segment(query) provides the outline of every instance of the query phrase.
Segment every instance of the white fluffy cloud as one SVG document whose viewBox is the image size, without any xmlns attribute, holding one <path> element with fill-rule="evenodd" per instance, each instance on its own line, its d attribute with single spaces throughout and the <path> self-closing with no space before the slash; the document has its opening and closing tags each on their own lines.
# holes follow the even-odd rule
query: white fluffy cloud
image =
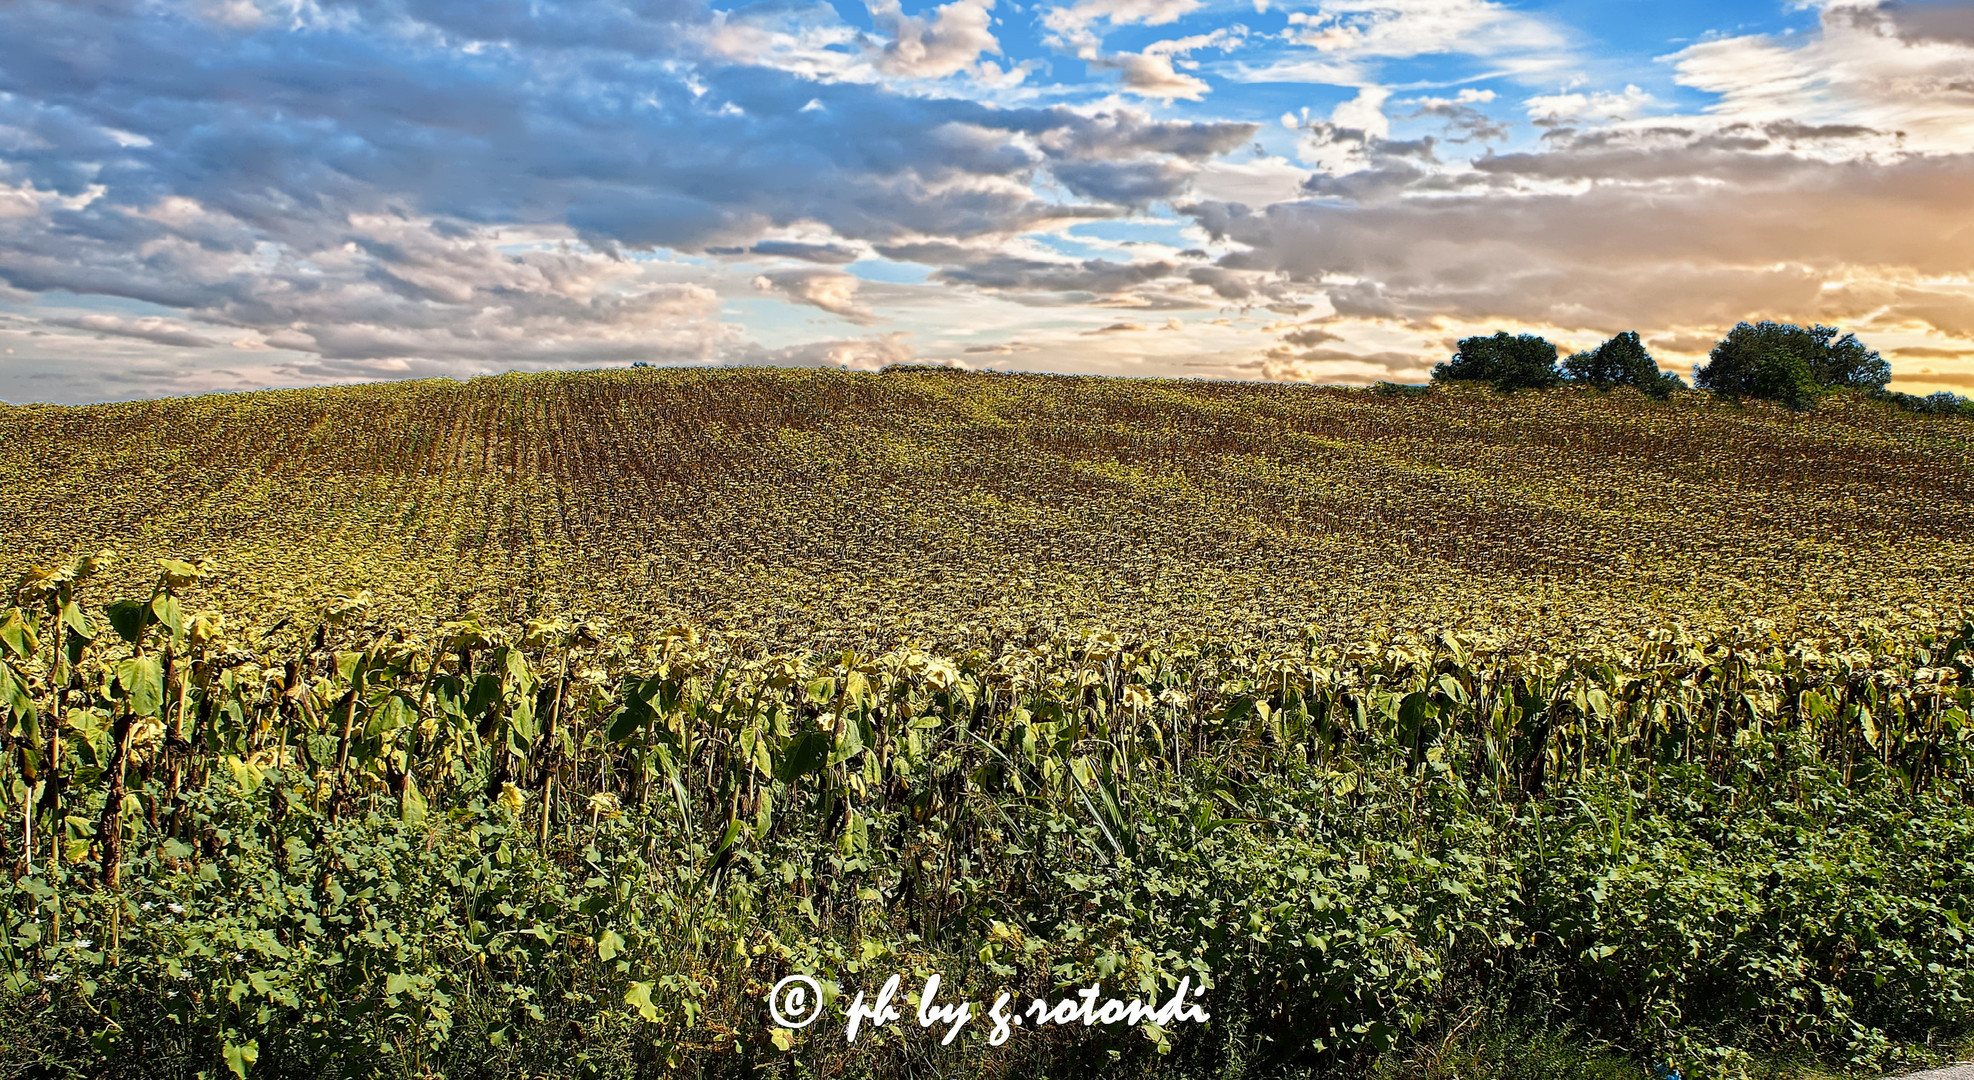
<svg viewBox="0 0 1974 1080">
<path fill-rule="evenodd" d="M 990 64 L 982 68 L 982 54 L 1000 54 L 1001 48 L 990 27 L 994 0 L 956 0 L 935 9 L 929 17 L 905 15 L 898 0 L 873 0 L 867 5 L 875 26 L 891 38 L 881 48 L 875 65 L 884 73 L 923 78 L 941 78 L 965 71 L 974 71 L 992 78 L 1001 76 L 1001 69 Z"/>
<path fill-rule="evenodd" d="M 842 272 L 812 269 L 773 272 L 757 276 L 753 282 L 754 287 L 762 291 L 778 293 L 800 303 L 810 305 L 860 325 L 868 325 L 877 321 L 875 315 L 857 299 L 860 283 L 856 277 Z"/>
<path fill-rule="evenodd" d="M 1634 85 L 1628 85 L 1622 91 L 1572 92 L 1532 96 L 1524 101 L 1526 113 L 1539 123 L 1554 125 L 1572 121 L 1596 123 L 1635 119 L 1647 113 L 1656 103 L 1654 96 Z"/>
<path fill-rule="evenodd" d="M 1107 66 L 1114 66 L 1122 72 L 1121 88 L 1140 97 L 1199 101 L 1211 88 L 1204 80 L 1175 70 L 1170 54 L 1152 53 L 1127 53 L 1104 61 Z"/>
</svg>

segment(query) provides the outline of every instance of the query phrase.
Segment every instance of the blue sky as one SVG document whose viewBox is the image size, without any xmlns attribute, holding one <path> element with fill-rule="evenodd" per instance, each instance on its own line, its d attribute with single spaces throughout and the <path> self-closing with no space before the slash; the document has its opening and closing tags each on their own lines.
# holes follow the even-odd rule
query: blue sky
<svg viewBox="0 0 1974 1080">
<path fill-rule="evenodd" d="M 879 366 L 908 359 L 1006 369 L 1345 382 L 1419 378 L 1464 334 L 1503 328 L 1541 332 L 1572 348 L 1636 328 L 1668 369 L 1685 371 L 1732 322 L 1749 317 L 1841 323 L 1887 353 L 1902 389 L 1974 387 L 1974 19 L 1965 0 L 1610 3 L 1489 0 L 1001 0 L 709 3 L 698 0 L 116 0 L 91 6 L 19 0 L 0 9 L 0 400 L 82 401 L 282 385 L 633 363 Z"/>
</svg>

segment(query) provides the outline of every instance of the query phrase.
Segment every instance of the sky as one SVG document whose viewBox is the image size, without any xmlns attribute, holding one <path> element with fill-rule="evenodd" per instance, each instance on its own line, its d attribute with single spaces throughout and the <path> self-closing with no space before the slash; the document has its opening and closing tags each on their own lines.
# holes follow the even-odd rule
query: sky
<svg viewBox="0 0 1974 1080">
<path fill-rule="evenodd" d="M 1974 0 L 1067 0 L 782 0 L 730 5 L 699 0 L 0 0 L 0 401 L 77 402 L 383 379 L 652 364 L 881 365 L 912 361 L 1004 370 L 1354 383 L 1423 380 L 1460 337 L 1503 329 L 1540 333 L 1570 350 L 1637 329 L 1665 368 L 1685 374 L 1737 320 L 1819 321 L 1853 331 L 1891 360 L 1896 390 L 1974 392 Z"/>
</svg>

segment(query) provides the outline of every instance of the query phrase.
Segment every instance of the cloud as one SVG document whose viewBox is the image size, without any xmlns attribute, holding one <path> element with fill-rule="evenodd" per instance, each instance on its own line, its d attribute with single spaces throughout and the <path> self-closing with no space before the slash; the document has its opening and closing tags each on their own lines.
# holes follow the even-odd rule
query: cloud
<svg viewBox="0 0 1974 1080">
<path fill-rule="evenodd" d="M 1549 20 L 1488 0 L 1319 0 L 1312 11 L 1290 11 L 1285 40 L 1315 52 L 1316 58 L 1291 56 L 1239 75 L 1244 81 L 1320 82 L 1348 86 L 1377 81 L 1376 66 L 1383 62 L 1435 55 L 1460 55 L 1487 59 L 1497 73 L 1531 80 L 1571 64 L 1576 60 L 1569 37 Z"/>
<path fill-rule="evenodd" d="M 1401 100 L 1395 104 L 1417 106 L 1406 118 L 1434 117 L 1443 121 L 1451 143 L 1505 141 L 1510 135 L 1509 126 L 1483 111 L 1480 107 L 1493 102 L 1497 96 L 1494 91 L 1465 88 L 1452 98 L 1428 96 Z"/>
<path fill-rule="evenodd" d="M 1189 163 L 1160 157 L 1145 157 L 1125 160 L 1089 160 L 1061 163 L 1053 171 L 1057 179 L 1078 194 L 1112 203 L 1141 207 L 1157 201 L 1173 199 L 1186 193 L 1196 169 Z"/>
<path fill-rule="evenodd" d="M 1281 311 L 1301 311 L 1310 307 L 1302 298 L 1307 292 L 1279 275 L 1257 271 L 1236 270 L 1217 265 L 1189 267 L 1185 272 L 1186 279 L 1210 292 L 1213 297 L 1246 308 L 1258 306 Z"/>
<path fill-rule="evenodd" d="M 1719 335 L 1714 333 L 1681 332 L 1655 335 L 1646 339 L 1646 344 L 1656 353 L 1704 354 L 1709 352 L 1717 342 Z"/>
<path fill-rule="evenodd" d="M 1417 105 L 1423 110 L 1438 109 L 1457 106 L 1464 107 L 1493 103 L 1499 95 L 1495 91 L 1470 87 L 1461 89 L 1454 97 L 1423 96 L 1407 99 L 1400 103 Z"/>
<path fill-rule="evenodd" d="M 1642 115 L 1655 104 L 1655 97 L 1634 85 L 1627 85 L 1622 92 L 1568 93 L 1531 96 L 1524 103 L 1527 114 L 1539 124 L 1554 126 L 1571 121 L 1594 123 L 1633 119 Z"/>
<path fill-rule="evenodd" d="M 1453 52 L 1493 56 L 1565 49 L 1567 39 L 1549 23 L 1490 0 L 1319 0 L 1313 12 L 1291 12 L 1292 40 L 1323 52 L 1349 55 L 1402 58 Z"/>
<path fill-rule="evenodd" d="M 1337 127 L 1362 132 L 1373 137 L 1382 138 L 1389 134 L 1389 121 L 1381 109 L 1391 92 L 1379 86 L 1367 86 L 1359 89 L 1357 96 L 1336 106 L 1331 115 L 1331 123 Z"/>
<path fill-rule="evenodd" d="M 219 343 L 201 334 L 184 322 L 153 316 L 130 319 L 104 314 L 87 314 L 75 317 L 43 319 L 47 325 L 61 326 L 101 334 L 146 341 L 174 347 L 203 349 L 216 347 Z"/>
<path fill-rule="evenodd" d="M 1680 84 L 1720 96 L 1707 112 L 1720 118 L 1753 122 L 1784 120 L 1809 125 L 1856 125 L 1898 135 L 1899 146 L 1908 151 L 1953 152 L 1974 145 L 1974 5 L 1962 2 L 1918 4 L 1833 4 L 1823 7 L 1819 33 L 1795 40 L 1749 35 L 1702 42 L 1669 56 Z"/>
<path fill-rule="evenodd" d="M 1208 33 L 1152 42 L 1138 52 L 1102 53 L 1100 37 L 1092 27 L 1097 20 L 1107 20 L 1114 26 L 1141 22 L 1156 26 L 1172 22 L 1198 7 L 1196 0 L 1087 0 L 1074 6 L 1054 8 L 1043 17 L 1053 43 L 1071 51 L 1095 69 L 1121 71 L 1120 89 L 1138 97 L 1200 101 L 1212 88 L 1204 79 L 1178 71 L 1176 67 L 1198 68 L 1199 62 L 1181 59 L 1201 50 L 1229 51 L 1244 46 L 1250 32 L 1244 25 L 1221 26 Z"/>
<path fill-rule="evenodd" d="M 1179 269 L 1176 263 L 1164 260 L 1124 263 L 1103 259 L 1044 258 L 987 247 L 966 247 L 938 242 L 918 242 L 883 247 L 878 250 L 887 257 L 904 261 L 924 262 L 942 265 L 932 276 L 938 281 L 995 291 L 1044 292 L 1068 294 L 1084 300 L 1116 295 L 1172 275 Z"/>
<path fill-rule="evenodd" d="M 712 249 L 715 254 L 749 254 L 766 257 L 790 258 L 819 263 L 840 265 L 855 262 L 862 256 L 856 248 L 834 243 L 817 243 L 776 240 L 764 240 L 745 248 Z"/>
<path fill-rule="evenodd" d="M 1520 318 L 1598 330 L 1728 320 L 1776 306 L 1805 312 L 1842 299 L 1822 296 L 1824 282 L 1843 277 L 1847 268 L 1886 269 L 1914 278 L 1963 272 L 1969 257 L 1956 236 L 1974 228 L 1974 206 L 1963 195 L 1974 180 L 1974 156 L 1915 159 L 1892 165 L 1828 163 L 1787 153 L 1742 157 L 1708 150 L 1698 136 L 1681 143 L 1666 138 L 1621 148 L 1600 142 L 1559 151 L 1484 159 L 1471 177 L 1391 170 L 1370 175 L 1369 186 L 1339 203 L 1289 203 L 1253 212 L 1223 204 L 1201 204 L 1190 212 L 1211 231 L 1251 248 L 1225 261 L 1230 267 L 1280 269 L 1312 282 L 1342 275 L 1384 284 L 1395 312 L 1423 319 L 1439 314 Z"/>
<path fill-rule="evenodd" d="M 1399 144 L 1388 139 L 1392 123 L 1382 108 L 1392 92 L 1381 86 L 1362 86 L 1355 97 L 1335 105 L 1328 120 L 1313 119 L 1306 108 L 1300 117 L 1286 114 L 1281 118 L 1285 127 L 1303 129 L 1307 133 L 1298 142 L 1298 157 L 1330 176 L 1349 174 L 1408 156 L 1421 156 L 1432 161 L 1433 138 Z"/>
<path fill-rule="evenodd" d="M 1052 43 L 1083 59 L 1095 59 L 1099 55 L 1101 39 L 1093 27 L 1102 21 L 1113 27 L 1140 24 L 1150 26 L 1168 25 L 1200 8 L 1203 0 L 1079 0 L 1072 5 L 1051 7 L 1043 13 L 1041 21 Z"/>
<path fill-rule="evenodd" d="M 1145 47 L 1142 51 L 1149 55 L 1182 56 L 1209 49 L 1225 52 L 1243 47 L 1249 39 L 1251 32 L 1244 24 L 1219 27 L 1207 33 L 1157 41 Z"/>
<path fill-rule="evenodd" d="M 1425 381 L 1434 361 L 1412 353 L 1393 351 L 1358 353 L 1343 349 L 1316 348 L 1303 350 L 1278 349 L 1269 351 L 1257 365 L 1261 377 L 1275 381 L 1291 381 L 1364 384 L 1384 380 Z"/>
<path fill-rule="evenodd" d="M 1680 93 L 1636 72 L 1649 55 L 1582 55 L 1586 40 L 1508 0 L 1309 0 L 1253 32 L 1204 0 L 1071 0 L 1034 11 L 1044 37 L 998 30 L 1014 9 L 986 0 L 869 0 L 863 30 L 818 0 L 710 7 L 702 0 L 440 3 L 433 0 L 214 0 L 86 5 L 19 0 L 0 14 L 0 301 L 29 321 L 10 324 L 0 390 L 57 376 L 56 342 L 109 394 L 624 362 L 878 364 L 900 357 L 1022 354 L 1017 363 L 1101 370 L 1364 378 L 1439 354 L 1449 335 L 1522 326 L 1574 341 L 1635 327 L 1655 343 L 1705 344 L 1738 317 L 1816 318 L 1859 328 L 1900 367 L 1974 368 L 1974 357 L 1918 353 L 1974 340 L 1973 234 L 1974 4 L 1817 0 L 1814 28 L 1789 34 L 1706 36 L 1660 60 Z M 1265 136 L 1249 119 L 1289 93 L 1237 85 L 1258 77 L 1316 79 L 1347 88 Z M 1185 310 L 1228 314 L 1156 333 L 1081 333 L 1115 323 L 1153 327 Z M 876 326 L 894 333 L 837 338 L 829 320 Z M 1050 69 L 1038 46 L 1081 57 Z M 1257 310 L 1294 317 L 1262 330 Z M 768 294 L 816 313 L 753 302 Z"/>
<path fill-rule="evenodd" d="M 164 5 L 71 5 L 29 1 L 0 6 L 0 225 L 0 292 L 11 300 L 67 292 L 157 304 L 217 333 L 132 321 L 90 329 L 176 347 L 233 339 L 269 347 L 297 380 L 460 370 L 476 365 L 589 364 L 635 359 L 709 362 L 750 354 L 743 329 L 720 319 L 721 289 L 743 290 L 758 270 L 674 261 L 673 252 L 846 265 L 878 243 L 1008 237 L 1063 222 L 1120 216 L 1149 201 L 1181 196 L 1198 164 L 1244 142 L 1253 124 L 1156 121 L 1132 109 L 1007 106 L 891 88 L 887 81 L 986 71 L 981 55 L 996 52 L 987 0 L 959 0 L 916 17 L 879 2 L 871 10 L 889 42 L 872 47 L 822 4 L 762 5 L 717 14 L 696 1 L 439 4 L 415 0 L 352 0 L 332 6 L 223 4 L 190 15 Z M 871 319 L 846 276 L 766 274 L 781 294 L 860 323 Z"/>
<path fill-rule="evenodd" d="M 1786 152 L 1739 156 L 1664 137 L 1620 150 L 1603 141 L 1552 152 L 1484 159 L 1472 177 L 1457 182 L 1424 171 L 1369 173 L 1375 187 L 1344 200 L 1281 204 L 1258 211 L 1207 203 L 1189 210 L 1210 232 L 1246 247 L 1221 261 L 1229 269 L 1280 271 L 1325 296 L 1341 314 L 1424 328 L 1451 322 L 1494 322 L 1604 334 L 1625 330 L 1717 329 L 1745 318 L 1814 319 L 1959 336 L 1974 334 L 1974 295 L 1952 281 L 1968 269 L 1967 248 L 1958 238 L 1974 233 L 1974 155 L 1911 159 L 1892 165 L 1826 162 Z"/>
<path fill-rule="evenodd" d="M 662 280 L 663 269 L 570 245 L 568 230 L 499 230 L 447 220 L 383 214 L 352 214 L 333 224 L 298 221 L 280 229 L 286 243 L 278 246 L 237 218 L 182 200 L 140 208 L 109 208 L 0 223 L 0 276 L 25 290 L 107 294 L 184 310 L 203 321 L 276 347 L 344 363 L 408 359 L 523 362 L 550 355 L 574 363 L 661 356 L 703 360 L 733 340 L 734 329 L 717 322 L 718 296 L 703 284 Z M 174 344 L 193 344 L 186 331 L 163 319 L 114 325 L 88 315 L 82 328 Z"/>
<path fill-rule="evenodd" d="M 1974 45 L 1974 4 L 1963 2 L 1934 2 L 1924 3 L 1892 2 L 1865 9 L 1891 27 L 1895 36 L 1905 41 L 1944 42 Z"/>
<path fill-rule="evenodd" d="M 1037 351 L 1038 347 L 1018 341 L 982 345 L 965 346 L 964 353 L 970 355 L 1009 355 Z"/>
<path fill-rule="evenodd" d="M 939 78 L 970 70 L 978 70 L 982 53 L 1000 54 L 1001 48 L 989 25 L 995 0 L 957 0 L 934 9 L 930 18 L 905 15 L 898 0 L 871 0 L 866 4 L 876 28 L 892 38 L 881 47 L 876 65 L 883 73 L 921 78 Z M 998 67 L 991 74 L 1000 75 Z"/>
<path fill-rule="evenodd" d="M 797 270 L 775 272 L 758 276 L 753 280 L 754 288 L 780 294 L 796 302 L 813 306 L 860 325 L 868 325 L 877 321 L 873 313 L 857 302 L 859 282 L 855 276 L 839 272 L 822 270 Z"/>
<path fill-rule="evenodd" d="M 1287 345 L 1303 348 L 1313 348 L 1327 344 L 1344 340 L 1344 336 L 1319 325 L 1309 324 L 1283 335 L 1282 340 Z"/>
<path fill-rule="evenodd" d="M 1974 51 L 1943 37 L 1902 38 L 1901 9 L 1854 5 L 1824 10 L 1820 32 L 1791 42 L 1748 37 L 1704 43 L 1669 57 L 1681 81 L 1722 95 L 1701 116 L 1646 115 L 1658 106 L 1644 91 L 1540 95 L 1523 104 L 1551 129 L 1535 148 L 1447 160 L 1448 141 L 1391 138 L 1382 88 L 1368 85 L 1324 120 L 1288 115 L 1283 123 L 1303 131 L 1301 155 L 1319 170 L 1302 185 L 1311 198 L 1256 207 L 1207 198 L 1183 209 L 1231 252 L 1217 261 L 1218 270 L 1281 275 L 1299 292 L 1328 302 L 1338 348 L 1370 356 L 1352 336 L 1367 326 L 1424 334 L 1507 326 L 1589 336 L 1639 328 L 1661 342 L 1707 342 L 1741 318 L 1777 318 L 1842 323 L 1878 337 L 1974 338 L 1974 259 L 1966 240 L 1974 235 L 1974 137 L 1947 139 L 1944 132 L 1974 131 L 1974 99 L 1942 81 L 1974 70 Z M 1276 359 L 1338 361 L 1286 342 Z M 1462 107 L 1458 100 L 1413 99 L 1421 111 Z M 1896 129 L 1858 121 L 1872 116 L 1905 125 Z"/>
<path fill-rule="evenodd" d="M 1175 71 L 1170 55 L 1152 53 L 1127 53 L 1101 60 L 1101 66 L 1115 68 L 1122 71 L 1121 88 L 1137 96 L 1159 98 L 1169 101 L 1176 99 L 1199 101 L 1209 92 L 1210 86 L 1202 79 Z"/>
<path fill-rule="evenodd" d="M 1191 179 L 1189 189 L 1201 198 L 1252 205 L 1263 205 L 1280 201 L 1292 201 L 1300 196 L 1302 183 L 1309 171 L 1279 156 L 1260 156 L 1246 161 L 1223 159 L 1203 163 Z"/>
<path fill-rule="evenodd" d="M 1162 99 L 1168 102 L 1177 99 L 1200 101 L 1212 88 L 1205 80 L 1176 70 L 1175 63 L 1197 69 L 1198 62 L 1178 59 L 1205 49 L 1227 51 L 1242 47 L 1250 33 L 1245 26 L 1237 24 L 1230 27 L 1220 27 L 1209 33 L 1153 42 L 1140 52 L 1087 57 L 1094 68 L 1121 70 L 1120 89 L 1141 97 Z"/>
<path fill-rule="evenodd" d="M 1974 373 L 1936 372 L 1928 370 L 1905 377 L 1894 377 L 1894 390 L 1899 382 L 1940 385 L 1961 388 L 1974 388 Z"/>
<path fill-rule="evenodd" d="M 837 367 L 855 370 L 878 370 L 888 365 L 910 363 L 917 359 L 917 352 L 910 340 L 910 332 L 895 332 L 875 337 L 817 342 L 775 350 L 758 350 L 740 358 L 741 362 L 796 367 Z"/>
</svg>

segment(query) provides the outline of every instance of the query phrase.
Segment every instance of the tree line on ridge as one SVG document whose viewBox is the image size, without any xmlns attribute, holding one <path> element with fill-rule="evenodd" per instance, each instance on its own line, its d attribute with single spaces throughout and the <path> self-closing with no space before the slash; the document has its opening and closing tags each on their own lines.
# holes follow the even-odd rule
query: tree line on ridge
<svg viewBox="0 0 1974 1080">
<path fill-rule="evenodd" d="M 1818 398 L 1834 391 L 1855 390 L 1918 412 L 1974 416 L 1974 401 L 1944 391 L 1923 397 L 1886 390 L 1892 376 L 1889 364 L 1854 335 L 1825 325 L 1804 326 L 1765 321 L 1739 324 L 1711 349 L 1708 362 L 1693 369 L 1693 386 L 1729 398 L 1771 400 L 1799 410 L 1812 407 Z M 1485 381 L 1504 391 L 1583 385 L 1607 390 L 1626 385 L 1659 399 L 1687 386 L 1678 375 L 1661 370 L 1635 331 L 1622 332 L 1594 348 L 1559 359 L 1558 347 L 1539 335 L 1502 332 L 1459 340 L 1456 355 L 1432 369 L 1434 382 Z"/>
</svg>

